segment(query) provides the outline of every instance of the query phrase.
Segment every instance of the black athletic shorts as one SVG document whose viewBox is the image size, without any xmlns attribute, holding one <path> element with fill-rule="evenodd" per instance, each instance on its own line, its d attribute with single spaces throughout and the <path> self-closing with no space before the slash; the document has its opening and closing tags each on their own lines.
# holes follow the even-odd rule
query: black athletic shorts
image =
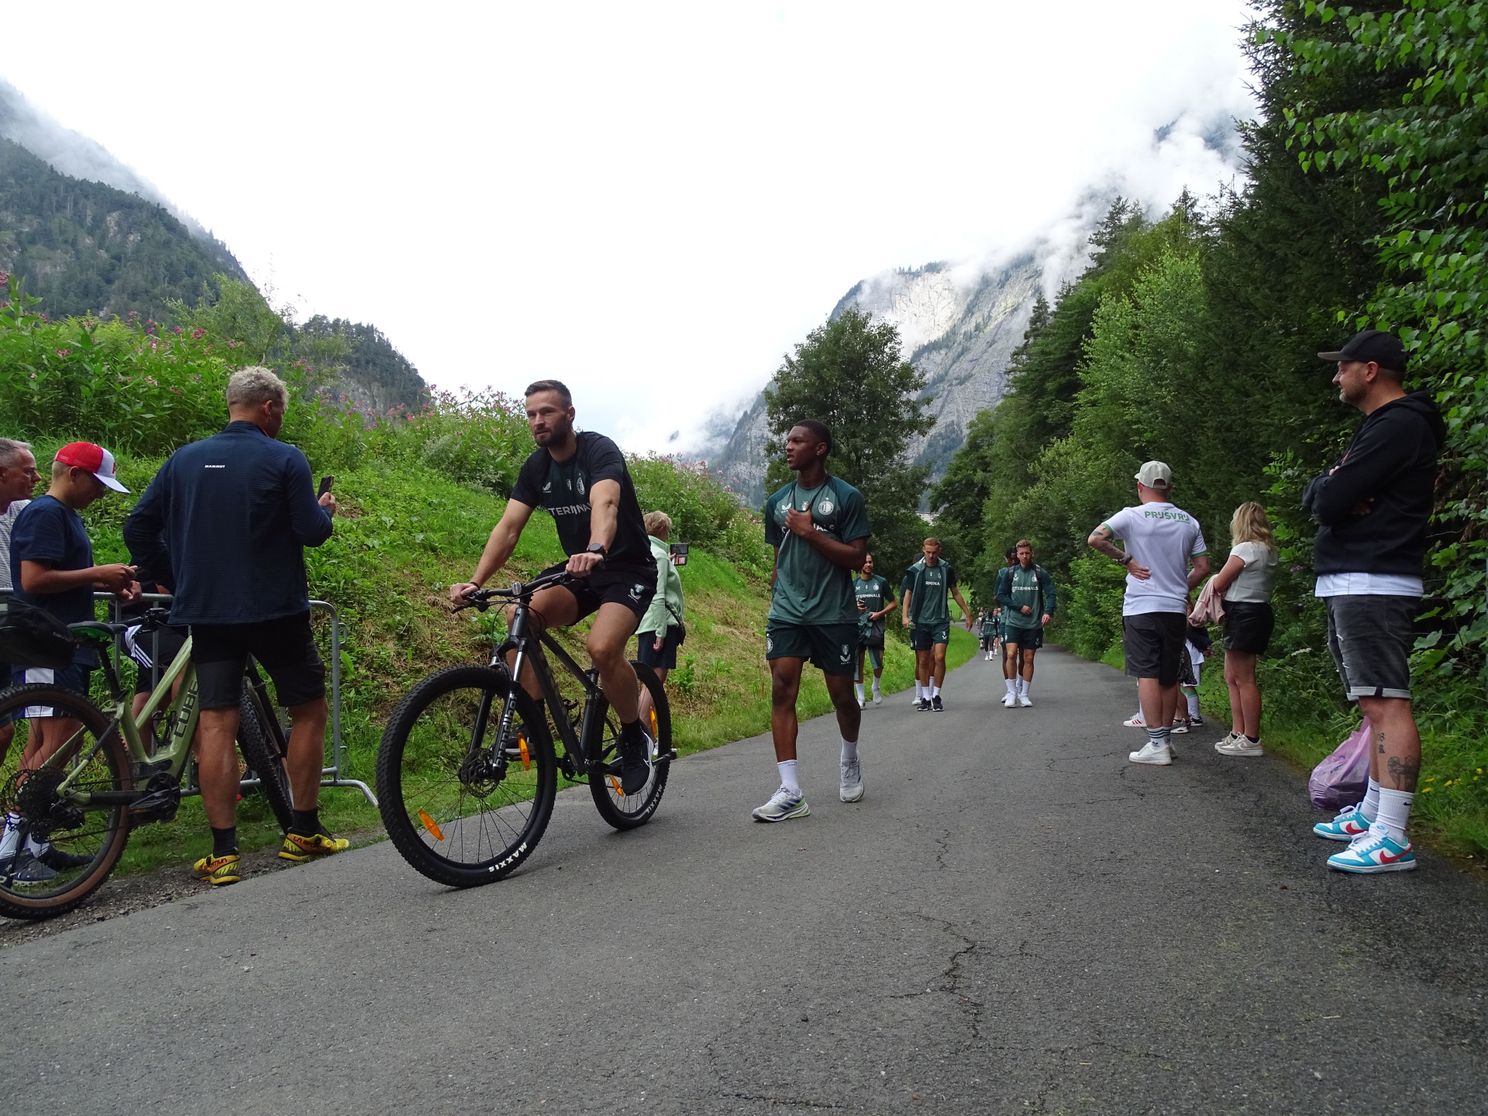
<svg viewBox="0 0 1488 1116">
<path fill-rule="evenodd" d="M 1260 655 L 1266 651 L 1274 624 L 1273 607 L 1267 602 L 1226 602 L 1224 606 L 1225 612 L 1223 623 L 1224 636 L 1223 645 L 1226 650 Z"/>
<path fill-rule="evenodd" d="M 1029 650 L 1038 650 L 1042 645 L 1043 625 L 1027 626 L 1008 624 L 1004 636 L 1004 643 L 1008 645 L 1015 645 L 1022 649 Z"/>
<path fill-rule="evenodd" d="M 1185 646 L 1187 619 L 1184 613 L 1148 613 L 1123 617 L 1123 646 L 1127 676 L 1140 678 L 1156 678 L 1162 686 L 1172 686 L 1180 681 Z"/>
<path fill-rule="evenodd" d="M 251 654 L 271 677 L 280 706 L 291 708 L 325 696 L 325 669 L 311 632 L 308 612 L 261 622 L 231 625 L 192 625 L 193 660 L 196 665 L 201 709 L 235 708 L 239 702 L 246 659 Z"/>
<path fill-rule="evenodd" d="M 133 625 L 124 632 L 123 641 L 125 650 L 138 666 L 135 688 L 136 694 L 148 694 L 154 690 L 159 678 L 175 659 L 187 639 L 187 629 L 182 627 L 165 626 L 146 632 Z"/>
<path fill-rule="evenodd" d="M 766 636 L 766 659 L 799 658 L 808 660 L 827 675 L 855 676 L 858 661 L 856 622 L 816 625 L 794 624 L 778 621 L 767 621 Z"/>
<path fill-rule="evenodd" d="M 622 565 L 606 563 L 585 577 L 576 579 L 563 587 L 575 597 L 578 605 L 576 621 L 595 613 L 602 603 L 619 603 L 630 609 L 635 615 L 637 624 L 647 610 L 656 590 L 658 573 L 655 565 Z M 566 566 L 566 561 L 549 567 L 542 571 L 543 575 L 559 571 Z"/>
<path fill-rule="evenodd" d="M 679 627 L 675 625 L 669 625 L 664 636 L 662 649 L 656 651 L 654 644 L 657 632 L 642 632 L 637 635 L 638 646 L 637 660 L 643 664 L 656 669 L 672 670 L 676 667 Z"/>
</svg>

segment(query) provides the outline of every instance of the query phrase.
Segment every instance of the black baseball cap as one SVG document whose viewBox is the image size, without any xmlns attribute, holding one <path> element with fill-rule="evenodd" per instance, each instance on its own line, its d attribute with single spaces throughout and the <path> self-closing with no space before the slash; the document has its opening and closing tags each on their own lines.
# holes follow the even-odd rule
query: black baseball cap
<svg viewBox="0 0 1488 1116">
<path fill-rule="evenodd" d="M 1357 333 L 1338 351 L 1317 353 L 1320 359 L 1331 362 L 1342 361 L 1374 362 L 1385 368 L 1401 373 L 1406 371 L 1406 356 L 1403 344 L 1396 335 L 1378 330 L 1368 329 Z"/>
</svg>

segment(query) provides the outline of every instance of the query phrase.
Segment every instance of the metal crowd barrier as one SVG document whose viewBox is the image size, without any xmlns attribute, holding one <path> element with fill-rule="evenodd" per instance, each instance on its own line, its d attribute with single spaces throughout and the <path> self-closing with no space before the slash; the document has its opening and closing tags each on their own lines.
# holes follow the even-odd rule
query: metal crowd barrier
<svg viewBox="0 0 1488 1116">
<path fill-rule="evenodd" d="M 340 693 L 341 679 L 340 651 L 341 645 L 341 627 L 338 613 L 333 605 L 323 600 L 311 600 L 311 610 L 328 613 L 330 618 L 330 686 L 329 701 L 331 752 L 330 762 L 322 767 L 321 787 L 350 787 L 358 789 L 372 806 L 377 806 L 377 799 L 372 789 L 363 781 L 347 778 L 342 772 L 345 750 L 342 734 Z M 122 621 L 122 603 L 115 595 L 108 593 L 94 593 L 95 601 L 107 601 L 112 621 Z M 151 603 L 169 603 L 173 598 L 166 594 L 142 594 L 140 600 Z M 117 673 L 122 659 L 121 641 L 115 639 L 112 652 L 114 666 Z M 152 635 L 151 657 L 159 671 L 165 664 L 159 664 L 157 633 Z M 9 591 L 0 591 L 0 597 L 9 597 Z M 7 678 L 0 689 L 10 684 Z"/>
</svg>

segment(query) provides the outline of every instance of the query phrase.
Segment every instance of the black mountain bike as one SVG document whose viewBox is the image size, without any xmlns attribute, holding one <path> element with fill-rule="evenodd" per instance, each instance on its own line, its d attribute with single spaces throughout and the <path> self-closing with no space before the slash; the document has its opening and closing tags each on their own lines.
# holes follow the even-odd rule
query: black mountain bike
<svg viewBox="0 0 1488 1116">
<path fill-rule="evenodd" d="M 619 722 L 600 689 L 596 667 L 583 668 L 546 632 L 534 637 L 528 630 L 531 597 L 539 590 L 571 580 L 561 570 L 506 589 L 481 589 L 467 597 L 468 605 L 484 610 L 495 597 L 515 602 L 508 638 L 496 649 L 489 666 L 461 666 L 437 672 L 416 685 L 396 708 L 381 740 L 377 766 L 378 806 L 391 840 L 411 866 L 434 881 L 462 888 L 499 880 L 523 863 L 536 847 L 551 817 L 560 772 L 566 780 L 587 782 L 596 807 L 607 824 L 622 830 L 641 826 L 653 816 L 665 791 L 672 751 L 669 707 L 662 685 L 648 666 L 632 663 L 650 702 L 648 731 L 653 740 L 648 781 L 636 794 L 625 795 L 620 782 Z M 534 669 L 544 698 L 538 702 L 513 682 L 504 659 L 514 652 L 513 669 L 519 678 L 525 665 Z M 549 654 L 580 685 L 584 702 L 564 698 L 548 664 Z M 554 730 L 564 750 L 555 755 Z"/>
</svg>

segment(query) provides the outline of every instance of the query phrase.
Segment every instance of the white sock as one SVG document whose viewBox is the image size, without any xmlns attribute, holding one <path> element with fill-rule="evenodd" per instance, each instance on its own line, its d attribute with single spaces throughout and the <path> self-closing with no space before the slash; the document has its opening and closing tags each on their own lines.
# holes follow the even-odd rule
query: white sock
<svg viewBox="0 0 1488 1116">
<path fill-rule="evenodd" d="M 1369 778 L 1366 793 L 1358 808 L 1366 821 L 1372 822 L 1378 817 L 1380 806 L 1381 786 L 1374 779 Z"/>
<path fill-rule="evenodd" d="M 16 853 L 19 842 L 18 826 L 20 821 L 19 815 L 11 813 L 4 816 L 3 835 L 0 835 L 0 860 L 8 859 Z"/>
<path fill-rule="evenodd" d="M 855 695 L 859 703 L 862 703 L 864 699 L 864 688 L 862 683 L 855 683 L 854 686 Z"/>
<path fill-rule="evenodd" d="M 874 676 L 872 684 L 872 692 L 875 697 L 881 696 L 881 678 L 878 676 Z"/>
<path fill-rule="evenodd" d="M 802 793 L 798 778 L 796 760 L 777 761 L 782 786 L 793 794 L 798 795 Z"/>
<path fill-rule="evenodd" d="M 1016 680 L 1009 678 L 1011 679 L 1005 679 L 1005 683 L 1008 695 L 1014 695 L 1016 692 Z"/>
<path fill-rule="evenodd" d="M 1377 818 L 1373 822 L 1370 828 L 1383 827 L 1392 839 L 1401 844 L 1407 843 L 1406 830 L 1415 792 L 1401 791 L 1382 787 L 1379 791 L 1379 806 Z"/>
<path fill-rule="evenodd" d="M 844 738 L 841 742 L 841 763 L 847 763 L 858 759 L 858 745 L 857 741 L 849 741 Z"/>
<path fill-rule="evenodd" d="M 930 695 L 932 699 L 939 696 L 941 691 L 939 685 L 931 683 L 930 691 Z"/>
<path fill-rule="evenodd" d="M 915 693 L 916 701 L 924 697 L 920 681 L 916 678 L 915 685 Z"/>
<path fill-rule="evenodd" d="M 1185 694 L 1189 716 L 1192 719 L 1200 717 L 1199 699 L 1197 693 L 1191 693 Z"/>
<path fill-rule="evenodd" d="M 1020 680 L 1018 684 L 1018 691 L 1023 696 L 1028 696 L 1031 684 L 1029 680 Z"/>
</svg>

